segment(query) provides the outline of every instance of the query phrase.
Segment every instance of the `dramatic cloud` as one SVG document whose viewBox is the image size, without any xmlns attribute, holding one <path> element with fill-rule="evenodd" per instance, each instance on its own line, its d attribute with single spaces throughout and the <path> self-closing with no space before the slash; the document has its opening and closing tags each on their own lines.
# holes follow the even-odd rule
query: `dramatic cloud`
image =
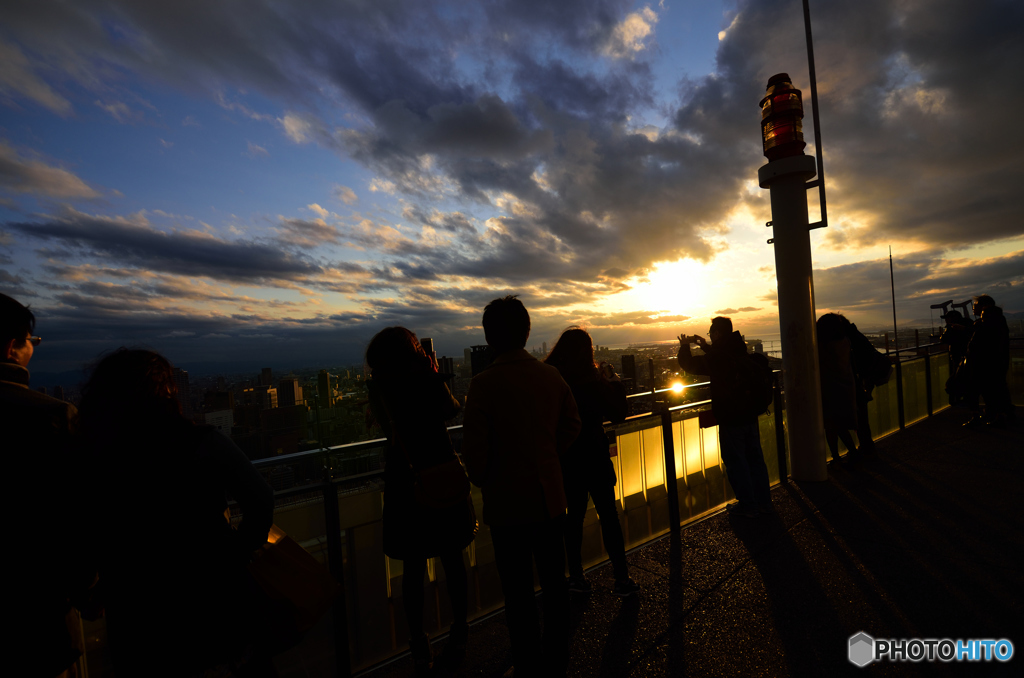
<svg viewBox="0 0 1024 678">
<path fill-rule="evenodd" d="M 59 198 L 96 198 L 100 195 L 74 174 L 66 170 L 48 165 L 40 160 L 21 157 L 11 146 L 0 140 L 0 187 L 19 193 L 33 193 L 48 197 Z"/>
<path fill-rule="evenodd" d="M 227 3 L 144 3 L 115 0 L 94 5 L 38 0 L 6 13 L 0 50 L 2 103 L 18 107 L 29 103 L 66 117 L 78 108 L 126 122 L 139 120 L 127 82 L 166 87 L 220 107 L 203 120 L 208 129 L 219 116 L 246 130 L 231 149 L 270 167 L 292 153 L 320 153 L 298 181 L 321 181 L 319 191 L 293 202 L 301 219 L 283 207 L 211 205 L 232 215 L 219 222 L 195 210 L 193 215 L 239 235 L 227 240 L 216 229 L 161 231 L 139 214 L 91 216 L 69 208 L 55 216 L 19 217 L 4 228 L 39 249 L 51 264 L 84 264 L 345 297 L 346 308 L 296 308 L 292 320 L 259 314 L 260 303 L 205 297 L 201 303 L 237 304 L 233 311 L 175 328 L 147 318 L 172 299 L 189 298 L 168 279 L 162 292 L 97 274 L 50 293 L 68 323 L 94 293 L 109 301 L 92 309 L 114 324 L 118 307 L 140 316 L 139 333 L 181 343 L 218 335 L 278 340 L 349 323 L 353 343 L 376 322 L 407 322 L 469 341 L 481 303 L 506 288 L 524 292 L 545 333 L 576 321 L 604 328 L 646 328 L 685 322 L 688 316 L 670 311 L 591 311 L 587 305 L 642 284 L 661 263 L 687 259 L 709 265 L 743 250 L 742 223 L 767 220 L 768 201 L 753 183 L 761 157 L 757 106 L 769 76 L 785 70 L 805 92 L 807 140 L 813 139 L 800 4 L 785 0 L 739 0 L 720 26 L 715 73 L 668 86 L 657 63 L 661 32 L 676 8 L 613 0 L 335 3 L 316 8 L 255 0 L 239 10 Z M 1024 66 L 1024 4 L 993 0 L 977 3 L 866 0 L 861 3 L 824 3 L 812 7 L 830 224 L 814 253 L 853 262 L 873 245 L 890 242 L 903 252 L 896 269 L 902 315 L 937 296 L 987 289 L 1010 308 L 1021 308 L 1020 254 L 969 257 L 970 246 L 1007 241 L 1024 233 L 1024 127 L 1015 119 L 1024 107 L 1024 91 L 1016 85 Z M 816 273 L 817 302 L 825 308 L 882 317 L 888 287 L 878 260 L 824 267 Z M 100 197 L 81 178 L 23 150 L 0 142 L 0 185 L 9 193 L 65 199 Z M 777 294 L 760 290 L 707 303 L 720 314 L 771 314 Z M 196 117 L 175 112 L 175 160 L 198 146 Z M 282 135 L 272 157 L 264 147 L 243 139 Z M 322 156 L 359 172 L 334 175 Z M 3 284 L 34 288 L 29 277 Z M 202 200 L 225 200 L 214 188 Z"/>
<path fill-rule="evenodd" d="M 250 281 L 294 279 L 322 270 L 321 266 L 302 256 L 283 251 L 279 247 L 250 240 L 229 241 L 196 231 L 169 233 L 155 229 L 142 214 L 124 218 L 110 218 L 88 215 L 67 207 L 61 215 L 44 221 L 7 223 L 6 227 L 27 237 L 59 244 L 91 257 L 120 264 L 184 275 L 196 275 L 223 280 Z"/>
</svg>

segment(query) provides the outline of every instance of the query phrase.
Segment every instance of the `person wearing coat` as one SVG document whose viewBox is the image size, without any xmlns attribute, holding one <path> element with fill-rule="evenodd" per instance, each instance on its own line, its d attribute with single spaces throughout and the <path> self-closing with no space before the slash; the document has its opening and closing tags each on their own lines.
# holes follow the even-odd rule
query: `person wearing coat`
<svg viewBox="0 0 1024 678">
<path fill-rule="evenodd" d="M 424 351 L 415 334 L 403 327 L 389 327 L 378 333 L 367 346 L 366 359 L 372 373 L 368 383 L 371 411 L 389 439 L 385 459 L 385 482 L 383 516 L 384 548 L 386 556 L 403 562 L 402 597 L 410 633 L 410 646 L 417 675 L 427 675 L 435 662 L 429 639 L 424 630 L 424 579 L 428 558 L 439 557 L 444 569 L 453 618 L 448 641 L 439 663 L 454 671 L 464 660 L 468 635 L 468 581 L 462 552 L 474 539 L 477 527 L 468 481 L 457 460 L 446 425 L 461 409 L 432 360 Z M 466 494 L 443 506 L 423 495 L 423 490 L 446 489 L 426 487 L 431 469 L 439 469 L 445 464 L 462 477 Z"/>
<path fill-rule="evenodd" d="M 857 402 L 857 386 L 853 366 L 849 321 L 842 314 L 830 313 L 820 317 L 816 324 L 818 343 L 822 406 L 826 441 L 835 465 L 841 465 L 837 441 L 841 439 L 851 453 L 857 450 L 849 431 L 858 429 Z"/>
<path fill-rule="evenodd" d="M 561 458 L 563 480 L 568 508 L 565 526 L 565 542 L 569 573 L 569 591 L 589 594 L 593 588 L 583 572 L 581 551 L 583 538 L 583 523 L 587 512 L 588 498 L 592 499 L 599 518 L 605 547 L 613 566 L 615 581 L 613 594 L 623 597 L 636 593 L 640 588 L 629 576 L 622 531 L 617 512 L 614 490 L 617 479 L 609 453 L 609 442 L 604 430 L 604 421 L 621 422 L 626 418 L 627 406 L 625 387 L 609 364 L 595 365 L 593 344 L 590 335 L 581 328 L 573 327 L 564 331 L 544 362 L 557 368 L 571 389 L 582 424 L 581 433 Z"/>
<path fill-rule="evenodd" d="M 181 414 L 171 365 L 162 355 L 146 350 L 121 348 L 100 360 L 84 387 L 79 410 L 83 455 L 88 459 L 91 477 L 82 482 L 92 490 L 90 509 L 100 593 L 105 606 L 113 668 L 119 676 L 178 676 L 227 669 L 240 676 L 272 675 L 272 640 L 262 633 L 269 611 L 245 568 L 255 550 L 266 542 L 274 515 L 274 492 L 241 450 L 212 427 L 195 425 Z M 227 519 L 228 496 L 236 501 L 244 517 L 236 529 Z"/>
</svg>

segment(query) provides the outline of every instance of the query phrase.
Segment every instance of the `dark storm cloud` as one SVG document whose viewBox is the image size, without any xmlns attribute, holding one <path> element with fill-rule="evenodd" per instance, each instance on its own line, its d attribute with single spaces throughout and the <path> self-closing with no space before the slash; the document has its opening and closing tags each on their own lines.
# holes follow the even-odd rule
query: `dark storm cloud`
<svg viewBox="0 0 1024 678">
<path fill-rule="evenodd" d="M 92 216 L 67 208 L 59 217 L 30 222 L 8 222 L 5 227 L 29 238 L 58 243 L 83 255 L 135 267 L 183 275 L 203 276 L 227 281 L 244 282 L 279 279 L 293 279 L 322 271 L 321 266 L 302 256 L 284 251 L 280 247 L 251 240 L 230 241 L 194 232 L 165 232 L 152 228 L 144 218 L 138 216 L 129 219 Z"/>
<path fill-rule="evenodd" d="M 981 293 L 989 294 L 1008 312 L 1024 311 L 1024 251 L 981 260 L 958 259 L 946 260 L 930 251 L 895 257 L 893 275 L 896 291 L 897 315 L 900 323 L 925 321 L 929 319 L 929 305 L 951 300 L 959 303 Z M 857 323 L 857 316 L 886 324 L 891 323 L 891 296 L 888 259 L 878 259 L 814 271 L 816 305 L 819 312 L 826 310 L 841 311 Z"/>
</svg>

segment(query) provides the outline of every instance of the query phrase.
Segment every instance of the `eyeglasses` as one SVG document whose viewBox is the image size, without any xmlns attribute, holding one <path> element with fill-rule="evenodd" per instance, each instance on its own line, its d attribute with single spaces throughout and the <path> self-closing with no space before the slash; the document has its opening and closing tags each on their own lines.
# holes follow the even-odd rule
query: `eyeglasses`
<svg viewBox="0 0 1024 678">
<path fill-rule="evenodd" d="M 27 340 L 35 347 L 39 346 L 42 340 L 42 338 L 38 336 L 30 336 Z"/>
</svg>

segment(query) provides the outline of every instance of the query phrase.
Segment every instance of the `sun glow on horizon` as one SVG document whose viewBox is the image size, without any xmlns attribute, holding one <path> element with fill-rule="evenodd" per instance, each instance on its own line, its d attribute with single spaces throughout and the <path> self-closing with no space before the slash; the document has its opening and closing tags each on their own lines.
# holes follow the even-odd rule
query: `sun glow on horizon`
<svg viewBox="0 0 1024 678">
<path fill-rule="evenodd" d="M 656 263 L 647 277 L 647 281 L 631 279 L 632 289 L 616 296 L 614 300 L 619 307 L 631 310 L 641 310 L 658 311 L 671 316 L 683 315 L 693 317 L 707 315 L 715 302 L 714 272 L 711 267 L 691 259 L 682 259 L 677 261 Z"/>
</svg>

